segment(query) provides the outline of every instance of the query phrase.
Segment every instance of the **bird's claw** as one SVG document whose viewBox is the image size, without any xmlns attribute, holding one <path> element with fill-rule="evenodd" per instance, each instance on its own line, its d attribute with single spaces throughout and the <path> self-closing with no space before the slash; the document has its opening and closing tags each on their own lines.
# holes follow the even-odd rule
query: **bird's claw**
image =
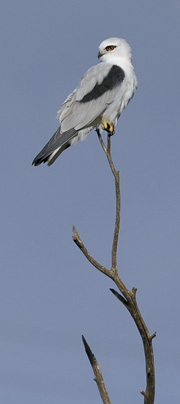
<svg viewBox="0 0 180 404">
<path fill-rule="evenodd" d="M 111 122 L 107 121 L 103 121 L 101 125 L 102 129 L 108 132 L 108 135 L 111 136 L 115 133 L 114 128 L 114 126 Z"/>
</svg>

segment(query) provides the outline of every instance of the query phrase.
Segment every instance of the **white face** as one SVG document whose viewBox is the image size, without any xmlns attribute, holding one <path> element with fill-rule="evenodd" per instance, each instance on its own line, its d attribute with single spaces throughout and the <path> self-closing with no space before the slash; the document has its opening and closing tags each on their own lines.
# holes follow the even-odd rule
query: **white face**
<svg viewBox="0 0 180 404">
<path fill-rule="evenodd" d="M 106 60 L 113 57 L 122 57 L 128 59 L 126 60 L 131 60 L 131 49 L 129 45 L 124 39 L 118 38 L 110 38 L 106 40 L 105 40 L 100 44 L 99 48 L 99 52 L 98 57 L 103 57 L 103 60 Z"/>
</svg>

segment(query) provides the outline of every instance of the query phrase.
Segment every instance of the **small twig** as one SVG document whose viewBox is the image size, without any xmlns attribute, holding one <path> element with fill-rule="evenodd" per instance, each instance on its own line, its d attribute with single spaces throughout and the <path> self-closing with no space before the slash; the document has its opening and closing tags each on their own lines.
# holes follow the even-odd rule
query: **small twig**
<svg viewBox="0 0 180 404">
<path fill-rule="evenodd" d="M 96 381 L 99 392 L 101 397 L 104 404 L 111 404 L 111 402 L 108 395 L 100 369 L 98 364 L 96 358 L 92 352 L 84 336 L 82 336 L 82 338 L 86 353 L 88 357 L 92 367 L 94 374 L 95 378 L 94 380 Z"/>
<path fill-rule="evenodd" d="M 128 305 L 128 301 L 120 294 L 116 291 L 114 289 L 110 288 L 110 290 L 123 304 L 123 305 L 127 306 Z"/>
<path fill-rule="evenodd" d="M 157 333 L 155 332 L 150 336 L 151 340 L 153 340 L 155 338 Z"/>
</svg>

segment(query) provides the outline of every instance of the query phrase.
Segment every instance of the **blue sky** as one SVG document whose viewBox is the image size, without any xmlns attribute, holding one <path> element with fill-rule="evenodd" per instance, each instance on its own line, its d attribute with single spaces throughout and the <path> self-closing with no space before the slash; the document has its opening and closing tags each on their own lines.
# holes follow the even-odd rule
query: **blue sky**
<svg viewBox="0 0 180 404">
<path fill-rule="evenodd" d="M 144 355 L 141 341 L 131 317 L 109 291 L 113 284 L 90 266 L 72 241 L 72 225 L 75 225 L 90 253 L 105 266 L 109 267 L 114 221 L 115 198 L 112 177 L 94 131 L 84 140 L 63 153 L 52 167 L 32 167 L 30 163 L 57 128 L 56 111 L 69 93 L 76 87 L 82 74 L 96 62 L 99 43 L 110 36 L 123 37 L 131 44 L 133 55 L 133 61 L 139 84 L 137 92 L 118 122 L 115 135 L 112 140 L 112 152 L 115 165 L 120 171 L 122 208 L 118 258 L 119 273 L 128 288 L 138 287 L 138 304 L 150 332 L 158 331 L 154 346 L 156 370 L 156 402 L 167 404 L 180 401 L 180 394 L 178 390 L 180 353 L 179 341 L 180 225 L 179 209 L 180 203 L 180 145 L 179 128 L 180 124 L 179 103 L 180 81 L 179 68 L 180 0 L 145 2 L 141 0 L 97 1 L 2 0 L 0 10 L 1 83 L 0 112 L 1 138 L 0 161 L 1 167 L 0 302 L 0 401 L 4 404 L 58 404 L 87 404 L 101 402 L 81 340 L 81 333 L 85 336 L 97 358 L 112 402 L 137 403 L 143 401 L 139 392 L 145 388 Z"/>
</svg>

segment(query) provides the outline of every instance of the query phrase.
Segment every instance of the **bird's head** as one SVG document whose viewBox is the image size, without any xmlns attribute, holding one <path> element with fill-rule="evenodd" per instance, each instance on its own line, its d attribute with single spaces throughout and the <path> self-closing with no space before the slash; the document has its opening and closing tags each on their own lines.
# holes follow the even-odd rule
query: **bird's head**
<svg viewBox="0 0 180 404">
<path fill-rule="evenodd" d="M 100 60 L 106 62 L 107 62 L 114 58 L 123 58 L 130 62 L 132 58 L 131 49 L 128 43 L 124 39 L 120 38 L 117 38 L 113 37 L 115 38 L 110 38 L 105 40 L 100 44 L 99 49 L 98 58 L 102 59 Z"/>
</svg>

